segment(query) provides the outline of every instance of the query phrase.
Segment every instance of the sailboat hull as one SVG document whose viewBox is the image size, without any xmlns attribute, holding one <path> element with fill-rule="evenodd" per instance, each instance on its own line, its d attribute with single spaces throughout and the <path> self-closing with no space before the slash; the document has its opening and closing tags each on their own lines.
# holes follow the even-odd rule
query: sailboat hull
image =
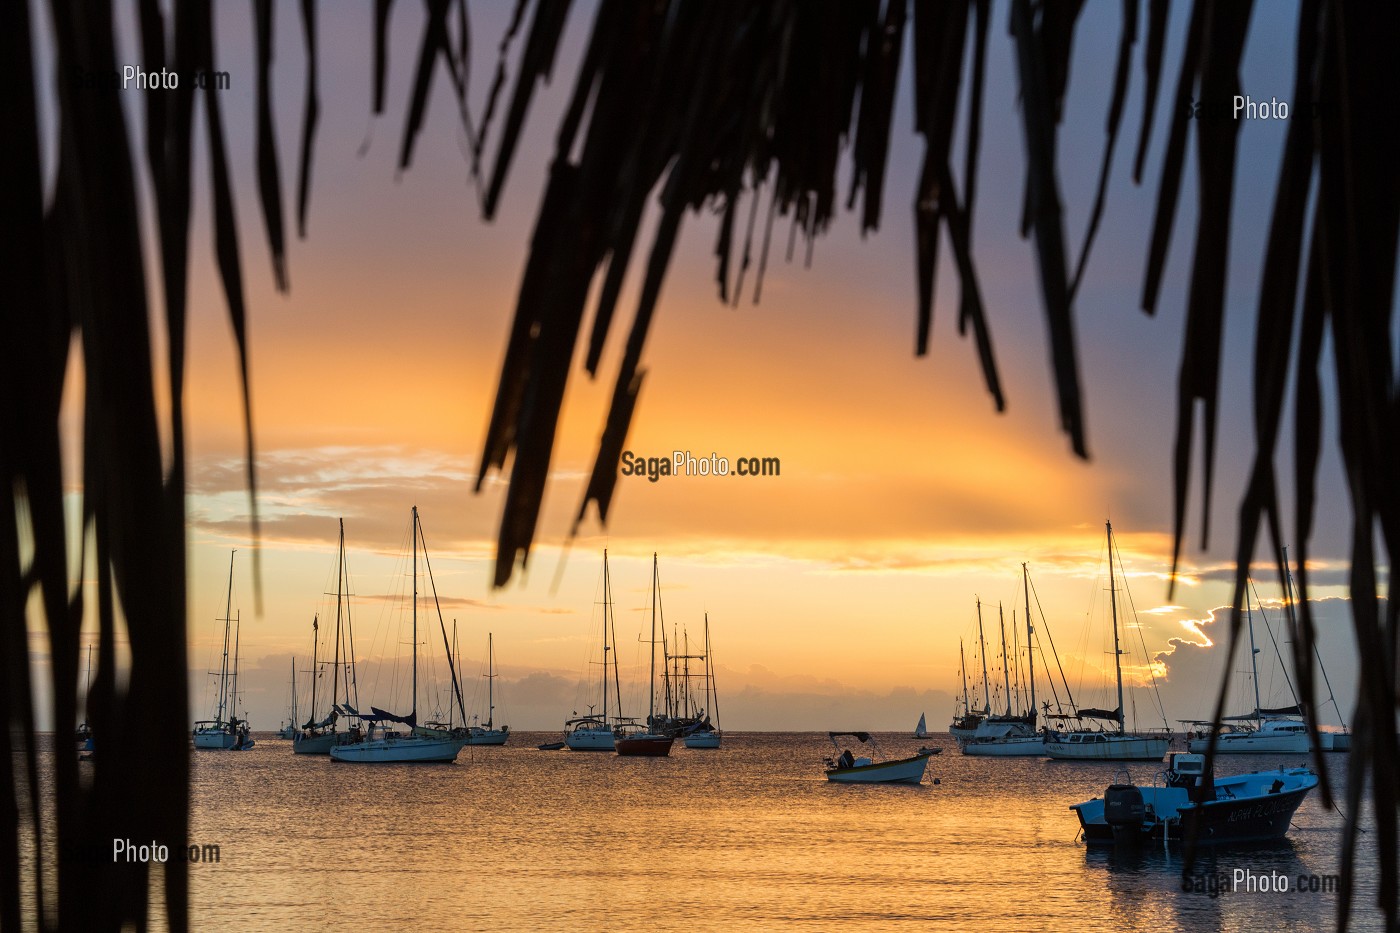
<svg viewBox="0 0 1400 933">
<path fill-rule="evenodd" d="M 293 753 L 298 754 L 329 754 L 332 748 L 340 744 L 348 744 L 350 734 L 342 732 L 338 733 L 329 732 L 321 734 L 308 736 L 304 733 L 298 733 L 293 739 Z"/>
<path fill-rule="evenodd" d="M 1118 761 L 1160 761 L 1165 757 L 1169 743 L 1166 737 L 1124 735 L 1113 733 L 1073 733 L 1045 739 L 1045 754 L 1054 759 L 1067 760 Z"/>
<path fill-rule="evenodd" d="M 1268 734 L 1246 733 L 1220 735 L 1217 739 L 1215 754 L 1307 754 L 1310 750 L 1307 734 Z M 1194 739 L 1187 743 L 1189 752 L 1203 754 L 1207 752 L 1210 742 L 1209 737 Z"/>
<path fill-rule="evenodd" d="M 195 732 L 193 736 L 194 748 L 204 750 L 229 750 L 234 748 L 238 742 L 237 736 L 224 732 Z"/>
<path fill-rule="evenodd" d="M 973 757 L 1042 757 L 1047 754 L 1043 737 L 1038 735 L 1030 736 L 1012 736 L 983 740 L 970 740 L 963 743 L 960 748 L 963 755 Z"/>
<path fill-rule="evenodd" d="M 419 763 L 454 762 L 465 743 L 465 739 L 449 737 L 432 738 L 414 734 L 410 735 L 393 734 L 360 742 L 334 746 L 329 749 L 331 760 L 358 763 Z"/>
<path fill-rule="evenodd" d="M 613 734 L 610 730 L 605 731 L 601 730 L 576 730 L 565 735 L 565 746 L 571 750 L 584 751 L 614 751 L 615 741 Z"/>
<path fill-rule="evenodd" d="M 664 757 L 669 755 L 674 741 L 673 737 L 648 734 L 631 736 L 616 740 L 615 745 L 616 753 L 620 756 Z"/>
<path fill-rule="evenodd" d="M 502 746 L 506 744 L 509 736 L 509 727 L 500 729 L 488 729 L 477 727 L 472 727 L 469 732 L 467 744 L 475 746 Z"/>
<path fill-rule="evenodd" d="M 721 747 L 721 735 L 717 732 L 702 732 L 686 736 L 683 740 L 685 748 L 700 749 L 717 749 Z"/>
</svg>

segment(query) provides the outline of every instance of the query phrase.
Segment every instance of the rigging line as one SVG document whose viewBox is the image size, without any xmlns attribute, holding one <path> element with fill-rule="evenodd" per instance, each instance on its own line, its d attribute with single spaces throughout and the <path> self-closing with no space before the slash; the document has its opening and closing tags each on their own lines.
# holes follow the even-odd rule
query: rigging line
<svg viewBox="0 0 1400 933">
<path fill-rule="evenodd" d="M 1077 717 L 1078 709 L 1068 685 L 1058 653 L 1053 641 L 1053 636 L 1051 632 L 1033 580 L 1030 583 L 1031 590 L 1034 595 L 1037 609 L 1040 613 L 1043 627 L 1051 646 L 1053 655 L 1065 689 L 1070 708 Z M 1055 695 L 1057 704 L 1059 703 L 1057 691 Z M 1053 679 L 1051 679 L 1052 692 L 1054 690 Z"/>
<path fill-rule="evenodd" d="M 1127 580 L 1126 570 L 1123 575 L 1123 589 L 1128 598 L 1129 605 L 1139 637 L 1157 705 L 1157 710 L 1161 716 L 1164 727 L 1170 732 L 1170 727 L 1161 698 L 1151 658 L 1146 647 L 1141 624 L 1138 619 L 1136 609 Z M 1114 547 L 1115 551 L 1118 555 L 1120 568 L 1123 567 L 1121 551 L 1118 547 L 1115 538 Z"/>
<path fill-rule="evenodd" d="M 1251 578 L 1248 583 L 1255 593 L 1255 600 L 1276 653 L 1285 681 L 1294 700 L 1294 705 L 1301 708 L 1301 704 L 1291 679 L 1287 672 L 1287 666 L 1282 657 L 1281 652 L 1269 622 L 1258 597 L 1257 591 Z"/>
</svg>

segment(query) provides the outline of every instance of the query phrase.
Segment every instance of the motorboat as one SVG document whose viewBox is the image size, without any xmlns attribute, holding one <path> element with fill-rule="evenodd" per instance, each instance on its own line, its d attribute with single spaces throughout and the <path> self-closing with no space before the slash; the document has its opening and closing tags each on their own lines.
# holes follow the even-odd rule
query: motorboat
<svg viewBox="0 0 1400 933">
<path fill-rule="evenodd" d="M 898 759 L 882 758 L 873 737 L 867 732 L 828 732 L 829 738 L 839 753 L 836 757 L 825 759 L 825 774 L 828 781 L 842 783 L 895 783 L 918 784 L 922 782 L 929 758 L 942 750 L 924 747 L 910 757 Z M 853 737 L 864 745 L 869 745 L 872 754 L 857 756 L 848 749 L 842 749 L 837 740 L 843 737 Z"/>
<path fill-rule="evenodd" d="M 1267 770 L 1217 778 L 1206 767 L 1206 756 L 1192 753 L 1172 753 L 1167 769 L 1159 774 L 1150 787 L 1118 782 L 1106 788 L 1105 796 L 1069 806 L 1079 818 L 1085 842 L 1091 845 L 1159 843 L 1164 845 L 1192 838 L 1200 845 L 1256 843 L 1283 839 L 1295 812 L 1320 779 L 1307 767 Z"/>
</svg>

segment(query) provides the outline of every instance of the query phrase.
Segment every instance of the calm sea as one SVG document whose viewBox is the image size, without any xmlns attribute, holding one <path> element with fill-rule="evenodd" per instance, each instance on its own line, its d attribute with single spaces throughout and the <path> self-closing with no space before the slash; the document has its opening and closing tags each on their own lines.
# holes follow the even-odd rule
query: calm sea
<svg viewBox="0 0 1400 933">
<path fill-rule="evenodd" d="M 220 861 L 190 866 L 194 928 L 212 930 L 357 929 L 622 931 L 835 929 L 869 931 L 927 928 L 966 930 L 1318 930 L 1332 928 L 1337 895 L 1297 890 L 1297 877 L 1338 874 L 1342 818 L 1313 793 L 1298 812 L 1286 844 L 1218 854 L 1199 861 L 1198 871 L 1230 875 L 1236 869 L 1291 879 L 1287 893 L 1183 892 L 1180 857 L 1153 849 L 1132 857 L 1085 849 L 1069 804 L 1101 794 L 1120 766 L 1019 759 L 964 759 L 945 735 L 922 786 L 852 786 L 828 784 L 819 766 L 831 747 L 824 734 L 729 734 L 722 750 L 675 749 L 668 759 L 642 759 L 534 748 L 558 734 L 520 733 L 504 748 L 466 748 L 455 765 L 353 765 L 291 753 L 291 744 L 262 734 L 251 752 L 194 752 L 191 840 L 220 846 Z M 1296 758 L 1252 757 L 1224 761 L 1221 773 L 1299 764 Z M 1358 903 L 1369 905 L 1375 897 L 1375 855 L 1366 854 L 1357 873 Z M 922 743 L 901 735 L 878 736 L 886 753 L 911 752 Z M 1327 764 L 1336 787 L 1344 785 L 1347 755 L 1330 755 Z M 1357 930 L 1379 927 L 1378 915 L 1365 908 L 1354 917 Z M 1133 781 L 1147 783 L 1160 765 L 1131 765 Z"/>
</svg>

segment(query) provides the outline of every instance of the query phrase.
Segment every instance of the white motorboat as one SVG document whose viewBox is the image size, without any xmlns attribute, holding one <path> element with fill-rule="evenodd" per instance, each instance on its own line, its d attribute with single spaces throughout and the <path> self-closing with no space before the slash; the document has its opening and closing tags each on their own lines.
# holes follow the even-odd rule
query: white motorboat
<svg viewBox="0 0 1400 933">
<path fill-rule="evenodd" d="M 1227 725 L 1217 732 L 1215 738 L 1215 750 L 1217 754 L 1306 754 L 1311 750 L 1306 723 L 1296 718 L 1273 718 L 1266 715 L 1257 728 L 1238 728 Z M 1193 753 L 1206 753 L 1211 743 L 1210 735 L 1206 734 L 1188 740 L 1188 750 Z"/>
<path fill-rule="evenodd" d="M 829 738 L 840 753 L 835 757 L 825 759 L 825 774 L 828 781 L 842 783 L 894 783 L 917 784 L 922 782 L 929 758 L 942 749 L 922 748 L 912 756 L 900 759 L 880 759 L 878 747 L 868 732 L 828 732 Z M 871 755 L 856 756 L 848 749 L 842 750 L 836 739 L 849 736 L 871 747 Z"/>
</svg>

